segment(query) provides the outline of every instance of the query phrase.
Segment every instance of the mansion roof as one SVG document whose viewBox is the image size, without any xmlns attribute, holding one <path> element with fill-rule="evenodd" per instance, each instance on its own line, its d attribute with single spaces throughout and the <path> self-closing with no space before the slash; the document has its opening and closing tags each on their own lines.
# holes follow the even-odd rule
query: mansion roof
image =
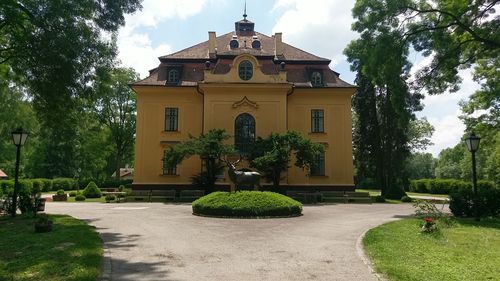
<svg viewBox="0 0 500 281">
<path fill-rule="evenodd" d="M 260 70 L 267 75 L 275 75 L 282 71 L 286 71 L 286 81 L 297 87 L 355 87 L 340 79 L 339 73 L 332 71 L 329 67 L 330 60 L 317 56 L 285 43 L 281 41 L 282 33 L 277 33 L 271 37 L 253 30 L 254 24 L 246 19 L 246 14 L 244 19 L 235 23 L 235 31 L 216 37 L 214 32 L 209 32 L 209 40 L 195 45 L 174 53 L 159 57 L 160 62 L 159 66 L 151 70 L 148 77 L 133 84 L 136 85 L 179 86 L 195 86 L 204 81 L 204 73 L 208 70 L 213 74 L 225 74 L 229 72 L 234 58 L 243 54 L 247 54 L 256 58 L 260 66 Z M 177 69 L 180 74 L 180 78 L 173 83 L 168 81 L 168 72 L 172 69 Z M 321 73 L 321 84 L 312 84 L 311 79 L 312 71 Z"/>
</svg>

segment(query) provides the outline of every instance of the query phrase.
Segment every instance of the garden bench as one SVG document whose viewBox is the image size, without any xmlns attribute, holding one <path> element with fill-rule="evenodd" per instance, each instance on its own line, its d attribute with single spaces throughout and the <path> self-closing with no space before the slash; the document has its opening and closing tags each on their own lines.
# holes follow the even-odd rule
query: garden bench
<svg viewBox="0 0 500 281">
<path fill-rule="evenodd" d="M 128 197 L 127 198 L 127 202 L 129 198 L 135 201 L 150 201 L 150 190 L 132 190 L 132 191 Z"/>
<path fill-rule="evenodd" d="M 321 193 L 322 200 L 323 202 L 332 203 L 347 203 L 347 198 L 344 192 L 345 191 L 324 191 L 322 192 Z"/>
<path fill-rule="evenodd" d="M 171 189 L 167 190 L 151 190 L 151 192 L 150 201 L 157 200 L 170 200 L 175 201 L 175 196 L 176 192 L 174 189 Z"/>
<path fill-rule="evenodd" d="M 372 200 L 370 196 L 369 192 L 345 192 L 347 203 L 372 203 Z"/>
<path fill-rule="evenodd" d="M 183 202 L 191 202 L 201 197 L 205 194 L 204 190 L 181 190 L 179 200 Z"/>
</svg>

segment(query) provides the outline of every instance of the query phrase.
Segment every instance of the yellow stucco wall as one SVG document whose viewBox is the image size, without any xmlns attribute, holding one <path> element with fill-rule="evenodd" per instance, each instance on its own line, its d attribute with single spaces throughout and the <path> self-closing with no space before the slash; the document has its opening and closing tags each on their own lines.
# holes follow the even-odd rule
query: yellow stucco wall
<svg viewBox="0 0 500 281">
<path fill-rule="evenodd" d="M 186 183 L 190 181 L 189 177 L 199 172 L 201 166 L 199 159 L 193 157 L 185 161 L 177 167 L 179 176 L 172 176 L 162 175 L 162 162 L 163 152 L 168 146 L 187 139 L 189 134 L 198 135 L 202 132 L 203 96 L 197 92 L 196 87 L 179 87 L 135 86 L 133 87 L 137 94 L 137 117 L 136 132 L 135 155 L 135 167 L 134 184 L 163 183 Z M 179 110 L 178 132 L 164 132 L 165 110 L 166 107 L 177 107 Z"/>
<path fill-rule="evenodd" d="M 325 148 L 325 176 L 307 176 L 305 172 L 301 169 L 292 165 L 288 172 L 288 184 L 306 184 L 353 185 L 352 132 L 351 103 L 352 88 L 328 88 L 316 89 L 296 89 L 288 99 L 288 128 L 299 131 L 305 136 L 316 142 L 322 143 Z M 324 133 L 311 133 L 311 109 L 324 109 Z"/>
<path fill-rule="evenodd" d="M 214 128 L 224 128 L 229 134 L 234 135 L 234 121 L 240 113 L 249 113 L 255 118 L 257 136 L 265 137 L 273 132 L 284 132 L 288 129 L 298 131 L 308 138 L 325 145 L 325 176 L 310 177 L 302 170 L 293 166 L 289 170 L 283 182 L 293 185 L 353 185 L 353 178 L 351 116 L 351 97 L 355 88 L 293 88 L 285 79 L 285 72 L 281 72 L 277 75 L 266 75 L 260 71 L 258 62 L 249 55 L 241 55 L 234 60 L 234 66 L 229 73 L 216 75 L 206 71 L 204 82 L 197 87 L 132 86 L 137 93 L 137 122 L 135 156 L 135 173 L 134 184 L 160 184 L 191 183 L 190 177 L 200 172 L 201 166 L 199 158 L 195 157 L 189 158 L 177 166 L 178 176 L 162 176 L 162 162 L 163 152 L 168 146 L 187 139 L 189 134 L 196 135 Z M 165 107 L 179 107 L 179 132 L 164 132 Z M 325 133 L 311 133 L 311 109 L 324 109 Z M 251 60 L 254 65 L 254 76 L 248 81 L 243 82 L 238 78 L 237 69 L 238 62 L 244 59 Z M 235 143 L 232 137 L 227 143 Z M 227 177 L 221 181 L 228 181 Z"/>
</svg>

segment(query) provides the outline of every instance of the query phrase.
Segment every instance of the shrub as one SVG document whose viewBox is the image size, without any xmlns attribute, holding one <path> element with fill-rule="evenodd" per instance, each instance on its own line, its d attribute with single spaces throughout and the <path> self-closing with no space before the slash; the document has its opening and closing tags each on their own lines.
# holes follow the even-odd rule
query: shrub
<svg viewBox="0 0 500 281">
<path fill-rule="evenodd" d="M 265 192 L 255 191 L 240 191 L 235 193 L 223 192 L 214 192 L 196 200 L 192 204 L 193 213 L 196 214 L 211 216 L 236 217 L 262 217 L 285 216 L 297 216 L 301 214 L 302 210 L 302 204 L 286 196 L 276 193 L 264 191 Z"/>
<path fill-rule="evenodd" d="M 31 182 L 32 182 L 33 192 L 36 193 L 41 193 L 44 189 L 44 182 L 40 179 L 32 179 Z"/>
<path fill-rule="evenodd" d="M 124 191 L 125 187 L 124 185 L 120 185 L 118 188 L 119 191 L 122 192 Z"/>
<path fill-rule="evenodd" d="M 105 196 L 105 200 L 106 202 L 110 202 L 116 200 L 116 196 L 112 194 L 109 194 Z"/>
<path fill-rule="evenodd" d="M 479 189 L 496 189 L 495 183 L 491 181 L 483 180 L 481 180 L 477 182 L 477 185 Z"/>
<path fill-rule="evenodd" d="M 52 229 L 53 222 L 49 219 L 47 215 L 40 215 L 35 222 L 34 227 L 36 233 L 50 232 Z"/>
<path fill-rule="evenodd" d="M 423 180 L 418 180 L 416 184 L 416 188 L 414 192 L 423 193 L 428 193 L 429 191 L 428 187 L 429 183 L 429 180 L 425 179 L 421 179 Z"/>
<path fill-rule="evenodd" d="M 70 178 L 54 178 L 52 182 L 52 188 L 56 190 L 62 189 L 68 191 L 66 190 L 71 190 L 75 188 L 76 186 L 76 181 Z"/>
<path fill-rule="evenodd" d="M 79 194 L 75 196 L 75 201 L 85 201 L 86 199 L 86 198 L 83 194 Z"/>
<path fill-rule="evenodd" d="M 453 191 L 462 188 L 468 188 L 472 187 L 472 183 L 459 180 L 451 179 L 420 179 L 418 180 L 412 180 L 410 183 L 410 191 L 415 192 L 421 193 L 442 194 L 448 194 Z"/>
<path fill-rule="evenodd" d="M 407 196 L 403 196 L 401 199 L 402 202 L 412 202 L 413 201 L 411 197 Z"/>
<path fill-rule="evenodd" d="M 0 183 L 0 190 L 1 188 L 4 194 L 10 193 L 13 190 L 14 186 L 14 181 L 12 180 L 1 180 Z"/>
<path fill-rule="evenodd" d="M 459 217 L 474 217 L 474 194 L 473 189 L 463 188 L 450 193 L 450 209 L 454 216 Z M 500 190 L 496 189 L 490 189 L 484 188 L 478 190 L 478 212 L 480 217 L 489 216 L 500 216 Z"/>
<path fill-rule="evenodd" d="M 385 197 L 381 195 L 379 195 L 375 197 L 375 202 L 379 203 L 383 203 L 386 202 Z"/>
<path fill-rule="evenodd" d="M 100 198 L 102 195 L 101 191 L 94 182 L 90 182 L 83 191 L 82 194 L 87 198 Z"/>
<path fill-rule="evenodd" d="M 76 191 L 72 191 L 70 192 L 69 193 L 69 197 L 76 197 L 77 196 L 77 192 Z"/>
<path fill-rule="evenodd" d="M 39 179 L 43 182 L 43 187 L 42 191 L 44 192 L 48 192 L 54 190 L 52 189 L 53 184 L 51 179 L 41 178 L 43 179 Z"/>
<path fill-rule="evenodd" d="M 66 192 L 62 189 L 58 189 L 60 190 L 57 190 L 56 195 L 64 195 L 65 193 Z"/>
</svg>

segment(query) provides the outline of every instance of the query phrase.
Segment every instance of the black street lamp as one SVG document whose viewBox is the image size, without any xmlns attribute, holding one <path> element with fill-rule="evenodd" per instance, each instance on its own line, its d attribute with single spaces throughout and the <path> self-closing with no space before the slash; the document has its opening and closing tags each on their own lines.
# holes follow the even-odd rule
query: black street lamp
<svg viewBox="0 0 500 281">
<path fill-rule="evenodd" d="M 15 217 L 17 209 L 17 199 L 19 187 L 19 182 L 18 180 L 19 176 L 19 172 L 20 152 L 21 148 L 25 143 L 28 136 L 28 132 L 22 130 L 24 129 L 20 128 L 13 132 L 12 131 L 12 136 L 14 144 L 17 148 L 16 158 L 15 171 L 15 177 L 14 190 L 12 200 L 12 208 L 11 213 L 12 217 Z"/>
<path fill-rule="evenodd" d="M 472 156 L 472 164 L 474 196 L 474 210 L 475 220 L 478 221 L 480 220 L 478 209 L 479 198 L 478 197 L 477 182 L 476 165 L 476 161 L 475 154 L 479 147 L 480 139 L 480 137 L 477 137 L 473 132 L 469 137 L 465 138 L 465 142 L 468 150 L 471 152 Z"/>
</svg>

